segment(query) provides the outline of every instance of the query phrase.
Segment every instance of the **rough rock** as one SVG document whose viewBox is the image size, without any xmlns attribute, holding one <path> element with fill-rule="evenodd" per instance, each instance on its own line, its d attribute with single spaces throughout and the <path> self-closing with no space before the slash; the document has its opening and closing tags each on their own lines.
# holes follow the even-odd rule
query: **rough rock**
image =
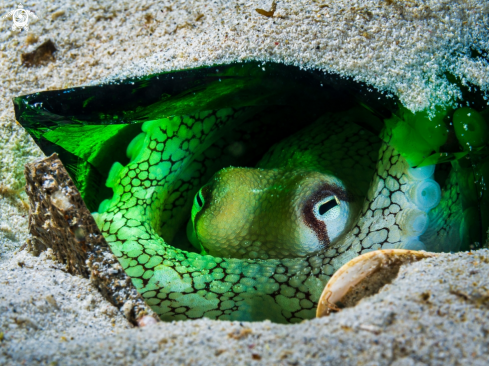
<svg viewBox="0 0 489 366">
<path fill-rule="evenodd" d="M 89 277 L 105 298 L 118 308 L 122 309 L 127 318 L 133 322 L 146 315 L 157 317 L 137 292 L 115 257 L 111 252 L 103 236 L 99 230 L 91 214 L 86 207 L 75 185 L 57 155 L 53 154 L 49 157 L 37 160 L 25 166 L 26 190 L 30 203 L 29 222 L 29 227 L 32 238 L 28 243 L 28 250 L 36 256 L 50 247 L 59 262 L 66 264 L 66 270 L 70 273 Z"/>
</svg>

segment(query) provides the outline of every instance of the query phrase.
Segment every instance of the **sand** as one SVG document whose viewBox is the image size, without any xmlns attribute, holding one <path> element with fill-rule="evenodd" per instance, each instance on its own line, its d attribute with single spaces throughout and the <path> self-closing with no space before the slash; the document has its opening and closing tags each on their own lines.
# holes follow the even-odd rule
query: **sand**
<svg viewBox="0 0 489 366">
<path fill-rule="evenodd" d="M 280 325 L 267 322 L 247 323 L 201 320 L 158 324 L 138 329 L 128 329 L 122 316 L 102 299 L 86 280 L 65 274 L 45 255 L 35 258 L 23 252 L 11 260 L 9 265 L 0 269 L 0 327 L 5 333 L 0 349 L 0 364 L 99 365 L 214 365 L 219 364 L 320 365 L 487 365 L 489 361 L 489 250 L 481 250 L 470 255 L 464 254 L 441 255 L 402 268 L 396 280 L 382 289 L 380 293 L 364 300 L 354 308 L 344 310 L 328 317 L 304 322 L 296 325 Z"/>
<path fill-rule="evenodd" d="M 447 71 L 487 93 L 489 84 L 489 64 L 482 56 L 489 47 L 489 3 L 485 1 L 279 1 L 273 19 L 259 15 L 254 9 L 270 9 L 271 1 L 117 1 L 27 1 L 22 4 L 39 18 L 31 22 L 29 31 L 11 31 L 12 19 L 0 19 L 0 67 L 2 78 L 0 89 L 0 349 L 0 364 L 162 364 L 329 364 L 412 365 L 489 364 L 488 251 L 443 255 L 402 268 L 397 280 L 357 306 L 329 317 L 288 326 L 269 323 L 235 323 L 204 320 L 160 324 L 133 330 L 123 316 L 97 293 L 88 280 L 69 275 L 46 253 L 37 258 L 21 250 L 28 237 L 23 174 L 23 164 L 43 155 L 32 140 L 15 122 L 11 97 L 39 91 L 64 88 L 155 72 L 244 60 L 275 61 L 342 74 L 366 82 L 390 95 L 396 95 L 411 110 L 432 109 L 438 105 L 454 105 L 460 90 L 445 79 Z M 49 38 L 57 49 L 55 61 L 36 67 L 27 67 L 21 63 L 21 54 L 32 51 Z M 1 1 L 0 15 L 16 9 L 14 2 Z"/>
</svg>

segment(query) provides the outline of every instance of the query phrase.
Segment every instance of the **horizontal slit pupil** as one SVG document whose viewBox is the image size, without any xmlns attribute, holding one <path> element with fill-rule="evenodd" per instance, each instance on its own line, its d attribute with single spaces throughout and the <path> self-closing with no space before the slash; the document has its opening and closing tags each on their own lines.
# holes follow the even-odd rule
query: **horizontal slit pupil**
<svg viewBox="0 0 489 366">
<path fill-rule="evenodd" d="M 319 214 L 322 215 L 323 215 L 328 211 L 338 205 L 335 199 L 333 199 L 323 204 L 319 207 Z"/>
</svg>

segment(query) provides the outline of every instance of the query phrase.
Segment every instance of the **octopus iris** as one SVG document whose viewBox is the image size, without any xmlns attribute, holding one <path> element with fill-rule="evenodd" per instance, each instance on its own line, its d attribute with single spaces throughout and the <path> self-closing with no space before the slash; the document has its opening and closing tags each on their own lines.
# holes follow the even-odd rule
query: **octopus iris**
<svg viewBox="0 0 489 366">
<path fill-rule="evenodd" d="M 185 88 L 174 94 L 158 92 L 158 99 L 128 116 L 128 112 L 110 110 L 100 102 L 94 107 L 106 122 L 104 128 L 120 128 L 111 135 L 110 156 L 103 159 L 94 152 L 84 163 L 108 169 L 100 180 L 109 189 L 102 193 L 93 214 L 111 249 L 143 298 L 163 320 L 178 320 L 205 317 L 224 320 L 269 320 L 284 323 L 314 318 L 320 295 L 329 278 L 344 264 L 356 256 L 377 249 L 404 249 L 438 251 L 456 251 L 468 248 L 474 237 L 471 230 L 479 214 L 474 197 L 475 186 L 468 187 L 466 158 L 483 155 L 488 137 L 484 111 L 466 107 L 439 111 L 432 116 L 410 113 L 398 103 L 375 104 L 365 86 L 340 87 L 341 78 L 318 79 L 317 75 L 307 75 L 303 90 L 297 90 L 297 81 L 279 83 L 284 77 L 297 80 L 302 71 L 279 65 L 267 66 L 271 73 L 258 64 L 252 63 L 211 69 L 205 83 Z M 60 126 L 44 134 L 43 138 L 69 151 L 68 143 L 59 138 L 62 130 L 93 127 L 93 123 L 78 123 L 83 118 L 77 113 L 78 126 Z M 165 80 L 187 74 L 170 73 L 145 79 L 138 85 L 143 88 L 160 77 Z M 92 190 L 93 178 L 77 179 L 81 192 Z M 35 105 L 36 99 L 17 100 L 17 111 Z M 93 101 L 80 91 L 85 108 Z M 107 123 L 111 119 L 119 119 L 116 124 Z M 258 70 L 261 79 L 252 78 Z M 81 155 L 72 148 L 70 154 Z"/>
</svg>

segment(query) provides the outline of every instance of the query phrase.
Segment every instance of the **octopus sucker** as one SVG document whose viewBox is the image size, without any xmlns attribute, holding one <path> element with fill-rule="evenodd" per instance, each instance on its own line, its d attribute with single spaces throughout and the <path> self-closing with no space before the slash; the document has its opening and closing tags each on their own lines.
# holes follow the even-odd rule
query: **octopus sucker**
<svg viewBox="0 0 489 366">
<path fill-rule="evenodd" d="M 424 112 L 416 114 L 358 83 L 334 76 L 276 64 L 267 65 L 266 70 L 254 62 L 146 76 L 140 80 L 128 80 L 116 85 L 102 85 L 23 96 L 15 99 L 17 118 L 47 153 L 56 151 L 64 163 L 113 252 L 143 298 L 164 321 L 205 317 L 224 320 L 269 320 L 290 324 L 314 317 L 323 288 L 337 269 L 358 256 L 379 249 L 407 249 L 437 251 L 459 251 L 484 238 L 476 233 L 488 221 L 478 208 L 485 201 L 479 178 L 486 174 L 486 124 L 484 108 L 441 111 L 430 120 Z"/>
</svg>

